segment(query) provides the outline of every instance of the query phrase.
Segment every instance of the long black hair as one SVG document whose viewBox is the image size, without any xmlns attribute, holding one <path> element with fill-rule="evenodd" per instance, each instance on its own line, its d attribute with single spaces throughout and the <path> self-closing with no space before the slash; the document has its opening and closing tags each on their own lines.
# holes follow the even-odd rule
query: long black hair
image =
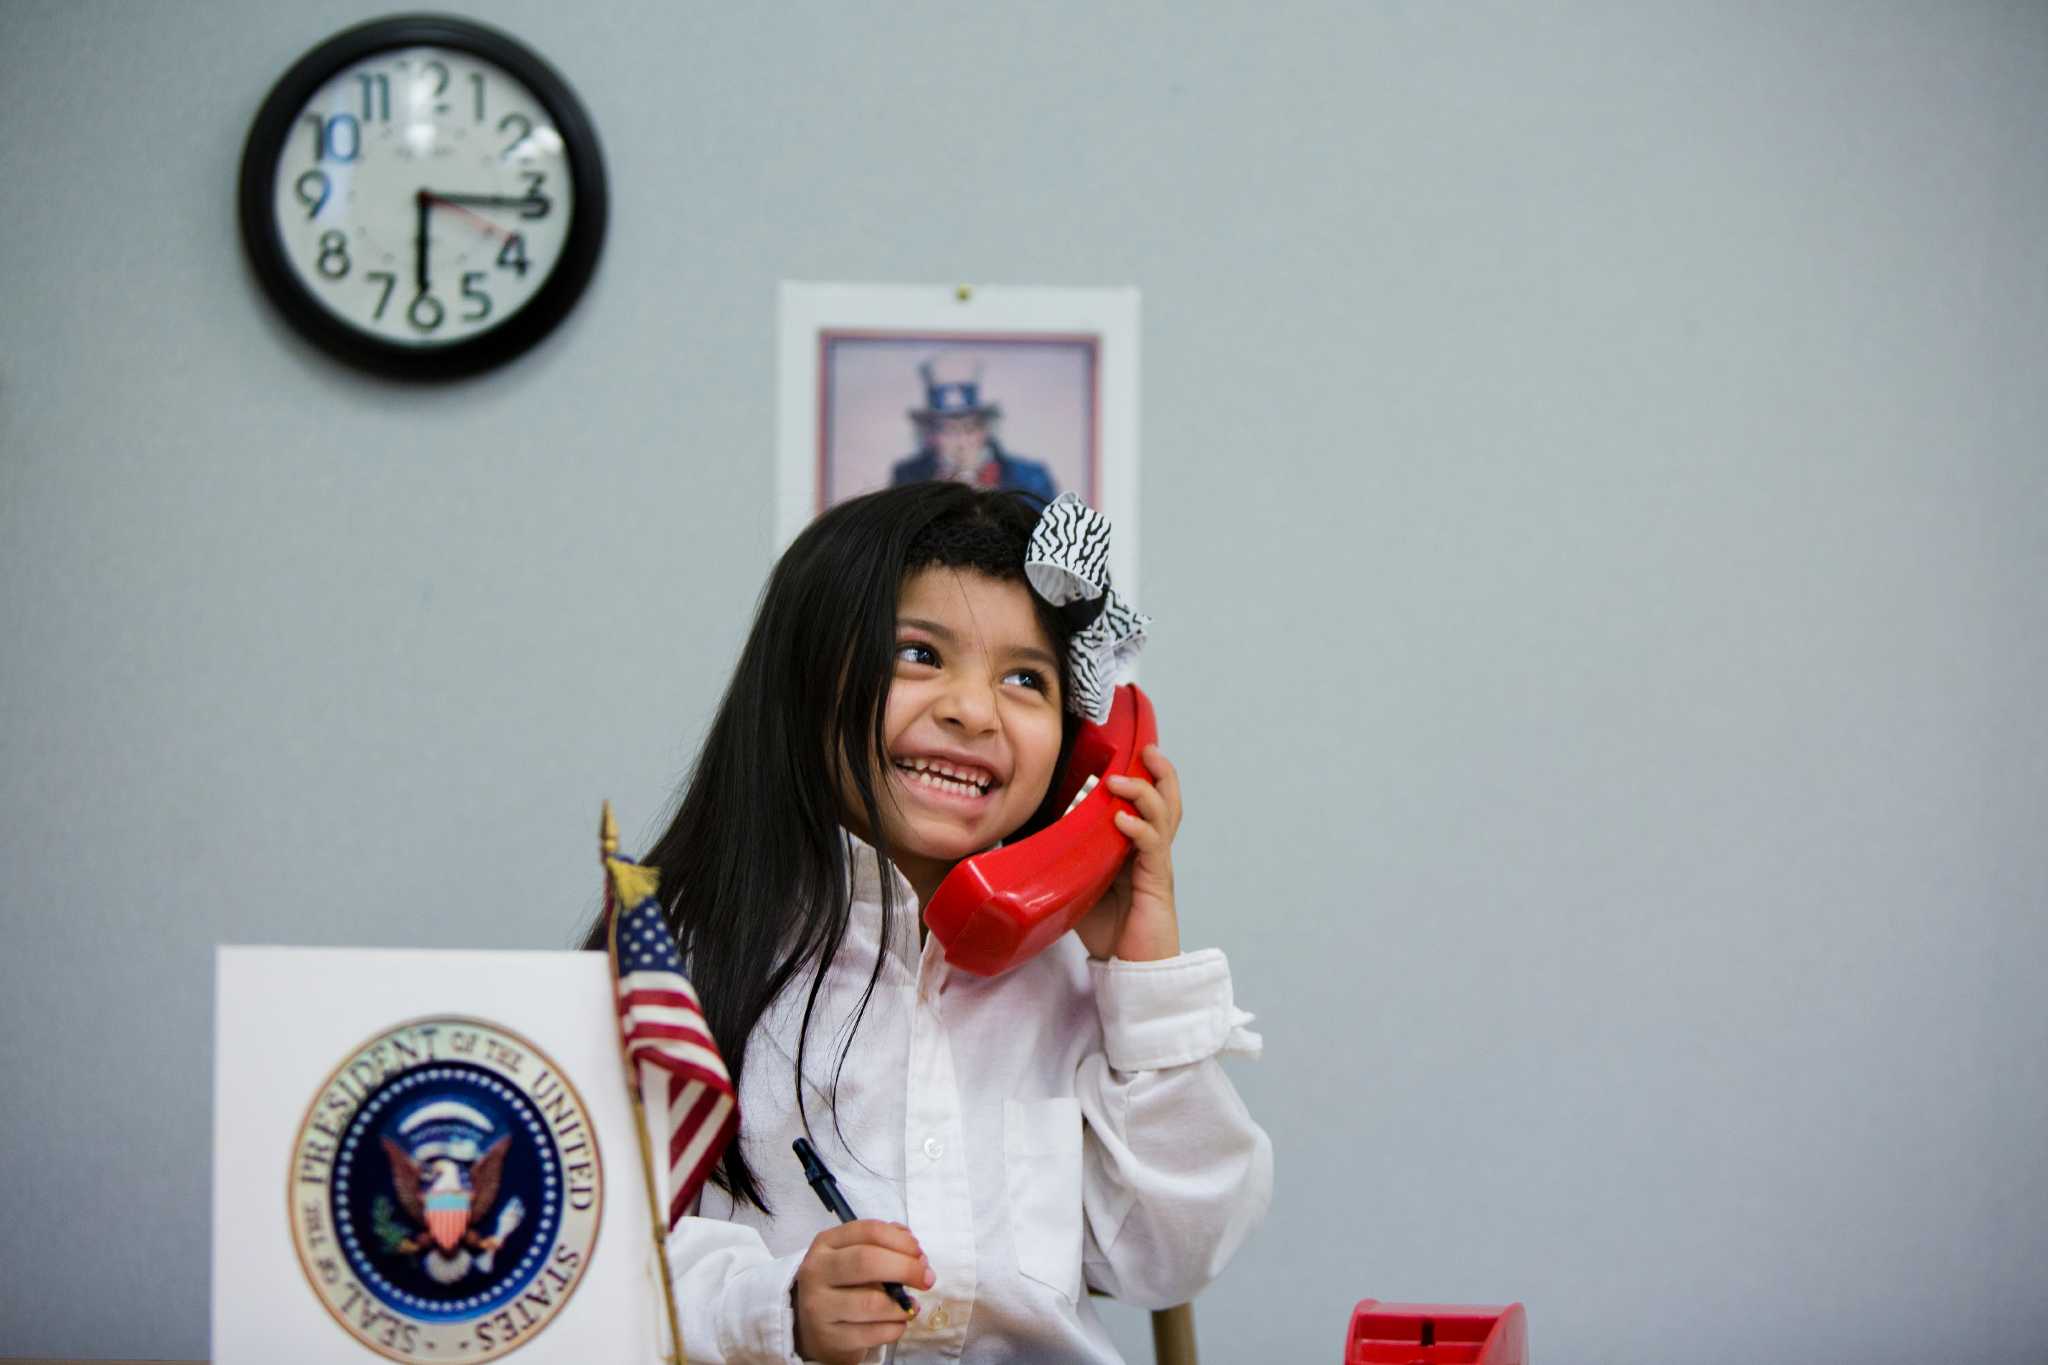
<svg viewBox="0 0 2048 1365">
<path fill-rule="evenodd" d="M 805 1126 L 803 1064 L 811 1021 L 825 973 L 848 932 L 852 886 L 840 799 L 842 771 L 855 790 L 878 857 L 890 857 L 873 777 L 886 760 L 884 709 L 895 656 L 897 597 L 906 576 L 929 567 L 961 568 L 1024 583 L 1024 550 L 1043 504 L 1027 494 L 926 481 L 850 499 L 820 516 L 788 547 L 769 578 L 737 666 L 679 798 L 674 818 L 643 861 L 658 870 L 665 913 L 736 1088 L 748 1060 L 748 1042 L 763 1012 L 796 980 L 811 977 L 795 1058 L 798 1109 Z M 833 1089 L 879 977 L 898 906 L 890 877 L 882 877 L 881 944 L 834 1070 Z M 729 1145 L 714 1178 L 735 1200 L 769 1211 L 756 1178 L 737 1140 Z M 1060 697 L 1068 696 L 1066 621 L 1033 593 L 1033 604 L 1060 661 Z M 1019 833 L 1030 833 L 1057 815 L 1052 790 Z M 1063 711 L 1062 769 L 1079 727 L 1070 713 Z M 607 946 L 601 918 L 585 939 L 586 949 Z"/>
</svg>

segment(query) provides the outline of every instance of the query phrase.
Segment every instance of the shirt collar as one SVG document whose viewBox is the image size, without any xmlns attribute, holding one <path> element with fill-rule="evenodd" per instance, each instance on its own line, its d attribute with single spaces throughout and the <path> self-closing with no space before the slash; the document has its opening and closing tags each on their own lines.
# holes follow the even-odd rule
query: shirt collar
<svg viewBox="0 0 2048 1365">
<path fill-rule="evenodd" d="M 850 896 L 850 932 L 872 943 L 879 934 L 882 890 L 885 875 L 892 886 L 895 909 L 892 951 L 915 971 L 919 956 L 918 924 L 923 910 L 915 890 L 894 864 L 884 862 L 873 847 L 853 833 L 842 829 L 846 849 Z"/>
</svg>

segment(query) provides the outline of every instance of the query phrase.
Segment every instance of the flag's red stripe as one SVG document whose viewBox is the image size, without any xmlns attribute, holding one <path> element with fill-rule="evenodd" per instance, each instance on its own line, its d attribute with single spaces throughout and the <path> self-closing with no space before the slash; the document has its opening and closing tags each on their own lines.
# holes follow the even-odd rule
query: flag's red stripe
<svg viewBox="0 0 2048 1365">
<path fill-rule="evenodd" d="M 629 988 L 621 999 L 629 1005 L 648 1005 L 684 1009 L 696 1013 L 701 1013 L 701 1003 L 692 996 L 681 992 L 645 987 Z"/>
<path fill-rule="evenodd" d="M 648 1018 L 638 1015 L 631 1015 L 621 1020 L 621 1027 L 626 1037 L 643 1036 L 654 1038 L 676 1038 L 685 1041 L 700 1038 L 710 1041 L 709 1026 L 699 1017 L 681 1021 Z"/>
<path fill-rule="evenodd" d="M 675 1170 L 671 1169 L 670 1182 L 673 1193 L 669 1213 L 669 1226 L 671 1230 L 685 1213 L 714 1168 L 723 1150 L 738 1127 L 738 1112 L 736 1107 L 728 1113 L 725 1123 L 721 1125 L 720 1136 L 706 1147 L 696 1166 L 685 1177 L 679 1179 Z"/>
<path fill-rule="evenodd" d="M 720 1089 L 732 1094 L 730 1078 L 722 1071 L 713 1071 L 694 1061 L 686 1061 L 664 1054 L 644 1054 L 636 1059 L 642 1065 L 658 1067 L 685 1082 L 693 1080 L 702 1081 L 715 1089 Z"/>
<path fill-rule="evenodd" d="M 632 1040 L 651 1039 L 671 1039 L 707 1046 L 715 1046 L 707 1030 L 674 1023 L 646 1021 L 634 1019 L 627 1037 Z"/>
<path fill-rule="evenodd" d="M 703 1020 L 704 1016 L 701 1010 L 670 1005 L 644 1005 L 636 998 L 630 1005 L 619 1012 L 623 1019 L 636 1020 L 653 1014 L 658 1011 L 665 1014 L 678 1014 L 693 1020 Z"/>
<path fill-rule="evenodd" d="M 650 1046 L 631 1047 L 628 1052 L 629 1061 L 647 1065 L 656 1065 L 668 1070 L 686 1074 L 702 1073 L 706 1079 L 724 1083 L 728 1078 L 726 1071 L 712 1059 L 705 1058 L 668 1046 Z"/>
<path fill-rule="evenodd" d="M 716 1058 L 719 1051 L 706 1041 L 690 1049 L 665 1038 L 640 1038 L 627 1044 L 627 1059 L 636 1062 L 652 1062 L 658 1058 L 668 1058 L 663 1066 L 700 1066 L 723 1077 L 726 1067 L 710 1059 Z M 711 1058 L 696 1056 L 699 1052 L 709 1052 Z"/>
<path fill-rule="evenodd" d="M 709 1038 L 629 1037 L 627 1041 L 628 1057 L 637 1057 L 643 1054 L 655 1054 L 673 1057 L 689 1063 L 696 1051 L 708 1052 L 717 1057 L 716 1046 Z"/>
<path fill-rule="evenodd" d="M 654 1067 L 673 1078 L 672 1089 L 696 1080 L 714 1088 L 730 1092 L 731 1084 L 728 1076 L 722 1071 L 713 1070 L 693 1061 L 684 1061 L 671 1057 L 650 1055 L 634 1059 L 642 1067 Z"/>
<path fill-rule="evenodd" d="M 710 1145 L 696 1167 L 685 1180 L 677 1181 L 672 1174 L 671 1185 L 677 1192 L 671 1203 L 669 1214 L 669 1228 L 672 1232 L 676 1224 L 688 1211 L 689 1206 L 710 1176 L 715 1167 L 726 1138 Z"/>
<path fill-rule="evenodd" d="M 687 998 L 668 993 L 634 991 L 620 997 L 617 1012 L 622 1016 L 630 1015 L 636 1010 L 644 1008 L 659 1008 L 677 1010 L 701 1017 L 703 1012 L 700 1004 Z"/>
<path fill-rule="evenodd" d="M 713 1108 L 730 1093 L 707 1084 L 687 1114 L 673 1124 L 668 1156 L 671 1167 L 681 1158 L 690 1141 L 708 1119 Z"/>
<path fill-rule="evenodd" d="M 623 1022 L 627 1038 L 642 1038 L 696 1042 L 715 1046 L 707 1026 L 700 1024 L 649 1020 L 635 1016 Z"/>
</svg>

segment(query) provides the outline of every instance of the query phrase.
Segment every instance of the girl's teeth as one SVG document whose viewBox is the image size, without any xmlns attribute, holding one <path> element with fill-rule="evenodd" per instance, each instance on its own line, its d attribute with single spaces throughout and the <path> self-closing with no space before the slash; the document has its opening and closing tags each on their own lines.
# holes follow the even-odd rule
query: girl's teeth
<svg viewBox="0 0 2048 1365">
<path fill-rule="evenodd" d="M 915 780 L 941 791 L 966 796 L 980 796 L 983 789 L 977 784 L 946 777 L 930 769 L 907 769 L 909 776 Z"/>
</svg>

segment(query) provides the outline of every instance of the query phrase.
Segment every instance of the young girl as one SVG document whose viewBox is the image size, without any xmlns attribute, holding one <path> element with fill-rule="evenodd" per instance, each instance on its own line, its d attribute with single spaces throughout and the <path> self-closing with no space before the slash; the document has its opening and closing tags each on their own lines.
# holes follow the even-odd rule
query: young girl
<svg viewBox="0 0 2048 1365">
<path fill-rule="evenodd" d="M 1219 950 L 1181 953 L 1170 850 L 1182 813 L 1177 775 L 1155 746 L 1143 756 L 1154 781 L 1109 779 L 1137 813 L 1118 817 L 1135 856 L 1077 933 L 992 980 L 950 968 L 918 912 L 958 860 L 1048 823 L 1053 782 L 1103 678 L 1069 657 L 1086 604 L 1055 607 L 1032 589 L 1024 568 L 1041 505 L 1023 495 L 931 482 L 881 491 L 827 511 L 794 542 L 774 570 L 734 675 L 668 829 L 650 853 L 679 945 L 739 1093 L 742 1125 L 695 1217 L 684 1218 L 669 1243 L 686 1353 L 695 1362 L 856 1362 L 892 1342 L 896 1361 L 1118 1361 L 1088 1292 L 1159 1308 L 1189 1299 L 1222 1269 L 1269 1203 L 1272 1152 L 1215 1059 L 1224 1051 L 1257 1055 Z M 818 1203 L 790 1146 L 808 1134 L 861 1220 L 842 1226 Z M 918 1304 L 908 1316 L 881 1289 L 900 1282 Z"/>
</svg>

